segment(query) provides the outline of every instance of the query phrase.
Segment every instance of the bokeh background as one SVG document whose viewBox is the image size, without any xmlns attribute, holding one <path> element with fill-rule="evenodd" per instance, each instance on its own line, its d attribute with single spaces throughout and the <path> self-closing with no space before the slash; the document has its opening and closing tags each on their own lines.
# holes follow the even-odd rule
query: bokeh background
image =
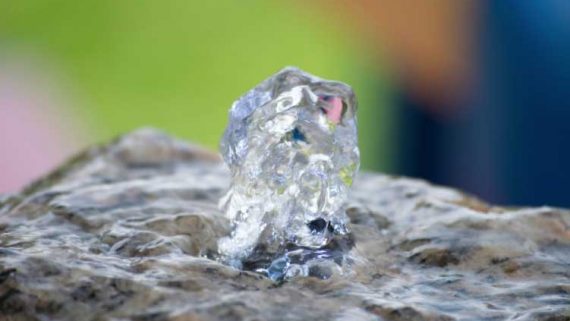
<svg viewBox="0 0 570 321">
<path fill-rule="evenodd" d="M 74 153 L 91 144 L 101 142 L 141 126 L 155 127 L 215 149 L 227 121 L 227 111 L 232 102 L 247 90 L 286 65 L 293 65 L 325 78 L 342 80 L 352 85 L 359 97 L 359 130 L 363 169 L 424 178 L 436 183 L 455 186 L 490 201 L 511 205 L 539 205 L 570 206 L 570 29 L 570 1 L 543 0 L 539 1 L 371 0 L 350 1 L 334 0 L 296 1 L 271 0 L 215 1 L 93 0 L 0 0 L 0 193 L 15 192 Z"/>
</svg>

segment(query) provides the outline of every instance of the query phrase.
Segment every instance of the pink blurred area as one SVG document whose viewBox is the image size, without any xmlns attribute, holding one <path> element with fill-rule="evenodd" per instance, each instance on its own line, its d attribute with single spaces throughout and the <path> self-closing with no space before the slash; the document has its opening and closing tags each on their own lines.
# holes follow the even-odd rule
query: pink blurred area
<svg viewBox="0 0 570 321">
<path fill-rule="evenodd" d="M 29 64 L 23 64 L 7 59 L 0 66 L 0 193 L 9 193 L 17 191 L 49 171 L 77 150 L 77 137 L 81 137 L 83 133 L 77 133 L 76 137 L 69 137 L 69 128 L 67 124 L 73 123 L 70 113 L 60 107 L 65 105 L 52 86 L 53 82 L 40 71 L 31 69 Z"/>
</svg>

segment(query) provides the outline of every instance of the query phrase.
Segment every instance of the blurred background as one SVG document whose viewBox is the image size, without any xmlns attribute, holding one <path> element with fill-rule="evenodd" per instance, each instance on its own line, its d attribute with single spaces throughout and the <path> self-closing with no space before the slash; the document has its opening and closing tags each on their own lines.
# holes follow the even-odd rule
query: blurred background
<svg viewBox="0 0 570 321">
<path fill-rule="evenodd" d="M 359 130 L 363 169 L 424 178 L 433 182 L 458 187 L 487 200 L 503 204 L 570 206 L 570 0 L 546 0 L 540 1 L 370 0 L 348 1 L 336 0 L 296 1 L 270 0 L 219 1 L 87 0 L 0 0 L 0 193 L 15 192 L 81 149 L 142 126 L 152 126 L 215 149 L 227 122 L 227 110 L 236 98 L 284 66 L 293 65 L 325 78 L 342 80 L 352 85 L 359 97 Z"/>
</svg>

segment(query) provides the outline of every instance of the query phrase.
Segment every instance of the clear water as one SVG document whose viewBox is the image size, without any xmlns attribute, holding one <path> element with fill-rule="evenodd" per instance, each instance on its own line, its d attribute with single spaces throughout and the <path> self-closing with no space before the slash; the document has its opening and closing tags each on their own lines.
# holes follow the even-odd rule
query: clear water
<svg viewBox="0 0 570 321">
<path fill-rule="evenodd" d="M 348 197 L 348 192 L 359 165 L 356 120 L 356 99 L 350 87 L 342 83 L 320 79 L 295 68 L 286 68 L 260 84 L 235 102 L 230 111 L 229 123 L 221 143 L 222 154 L 231 172 L 231 183 L 228 192 L 221 202 L 221 206 L 232 225 L 231 235 L 220 240 L 219 249 L 225 261 L 236 267 L 266 272 L 274 279 L 302 275 L 306 275 L 329 256 L 337 256 L 337 262 L 342 263 L 342 259 L 338 257 L 341 250 L 328 246 L 334 241 L 347 244 L 348 232 L 348 220 L 343 207 Z"/>
</svg>

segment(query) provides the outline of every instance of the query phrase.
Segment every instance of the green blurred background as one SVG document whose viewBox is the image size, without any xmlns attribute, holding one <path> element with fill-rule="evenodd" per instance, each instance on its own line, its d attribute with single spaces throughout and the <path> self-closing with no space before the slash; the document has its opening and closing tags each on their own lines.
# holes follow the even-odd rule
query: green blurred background
<svg viewBox="0 0 570 321">
<path fill-rule="evenodd" d="M 245 0 L 241 1 L 147 0 L 0 0 L 0 193 L 15 192 L 83 148 L 145 125 L 155 127 L 216 150 L 233 101 L 252 87 L 285 66 L 296 66 L 321 77 L 346 82 L 354 88 L 359 100 L 359 135 L 363 169 L 424 178 L 436 183 L 458 187 L 496 203 L 570 206 L 568 191 L 570 155 L 570 60 L 570 2 L 553 0 L 536 1 L 378 0 Z"/>
<path fill-rule="evenodd" d="M 22 55 L 40 55 L 57 68 L 67 81 L 66 88 L 70 97 L 80 97 L 69 106 L 80 119 L 89 141 L 102 141 L 141 126 L 157 127 L 179 136 L 216 149 L 227 120 L 227 110 L 235 99 L 262 80 L 285 66 L 296 66 L 325 78 L 341 80 L 353 85 L 360 102 L 360 120 L 363 168 L 386 169 L 388 157 L 380 146 L 389 142 L 380 131 L 388 128 L 386 110 L 377 107 L 387 96 L 377 90 L 384 81 L 375 74 L 370 76 L 371 63 L 358 39 L 351 36 L 350 27 L 339 17 L 320 15 L 318 5 L 259 0 L 235 1 L 154 1 L 148 0 L 126 1 L 48 1 L 36 0 L 3 2 L 1 24 L 3 49 Z"/>
</svg>

